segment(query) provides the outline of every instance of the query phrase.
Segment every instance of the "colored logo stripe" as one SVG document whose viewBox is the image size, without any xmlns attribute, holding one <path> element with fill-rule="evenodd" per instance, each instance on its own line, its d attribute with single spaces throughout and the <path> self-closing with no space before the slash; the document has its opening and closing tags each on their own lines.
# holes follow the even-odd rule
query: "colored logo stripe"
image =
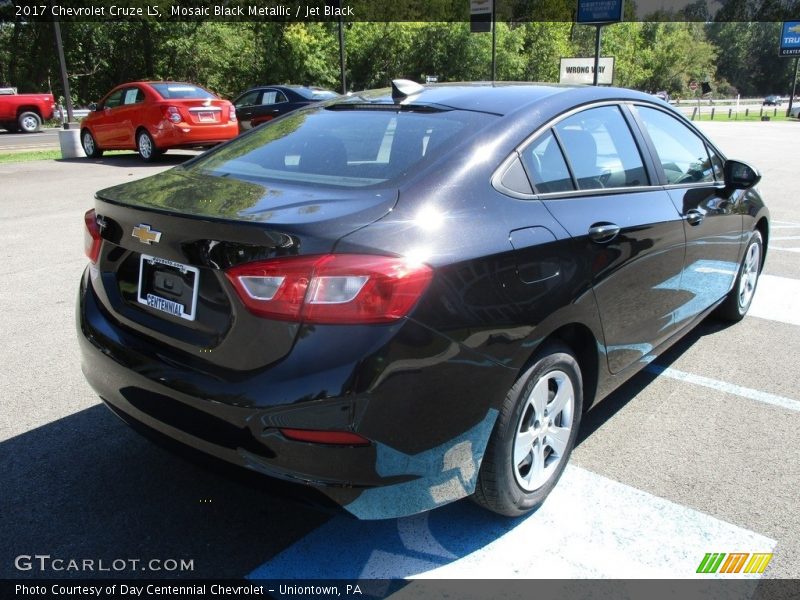
<svg viewBox="0 0 800 600">
<path fill-rule="evenodd" d="M 716 572 L 725 556 L 725 553 L 706 553 L 703 559 L 697 569 L 696 573 L 716 573 Z"/>
<path fill-rule="evenodd" d="M 764 572 L 774 554 L 768 553 L 756 553 L 752 554 L 746 553 L 706 553 L 698 567 L 696 572 L 705 574 L 724 573 L 730 574 L 742 572 L 744 566 L 744 573 L 755 574 L 760 574 Z"/>
<path fill-rule="evenodd" d="M 757 553 L 752 555 L 750 560 L 745 568 L 745 573 L 763 573 L 768 565 L 773 555 L 770 553 Z"/>
<path fill-rule="evenodd" d="M 723 573 L 739 573 L 744 565 L 749 555 L 748 553 L 731 553 L 722 565 L 720 572 Z"/>
</svg>

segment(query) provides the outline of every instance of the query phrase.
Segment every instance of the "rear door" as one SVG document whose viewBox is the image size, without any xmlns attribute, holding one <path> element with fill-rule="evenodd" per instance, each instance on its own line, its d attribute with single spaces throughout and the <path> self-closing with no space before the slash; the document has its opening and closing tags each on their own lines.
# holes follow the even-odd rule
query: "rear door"
<svg viewBox="0 0 800 600">
<path fill-rule="evenodd" d="M 268 88 L 270 89 L 264 89 L 262 95 L 258 104 L 252 108 L 252 115 L 251 126 L 255 127 L 272 119 L 289 110 L 289 102 L 287 97 L 281 90 Z"/>
<path fill-rule="evenodd" d="M 666 282 L 679 281 L 684 260 L 685 241 L 682 220 L 665 190 L 651 181 L 652 164 L 647 153 L 640 152 L 641 141 L 626 106 L 604 104 L 579 111 L 566 117 L 538 136 L 522 153 L 522 159 L 540 199 L 572 237 L 572 246 L 568 256 L 568 268 L 580 270 L 591 280 L 600 315 L 607 348 L 608 367 L 613 374 L 641 359 L 675 330 L 674 313 L 684 300 L 680 289 L 665 286 Z"/>
<path fill-rule="evenodd" d="M 686 256 L 680 286 L 686 298 L 676 314 L 676 323 L 683 324 L 726 295 L 731 288 L 737 273 L 743 225 L 741 203 L 737 201 L 741 194 L 725 193 L 721 158 L 699 134 L 673 115 L 653 106 L 639 105 L 634 107 L 658 162 L 656 167 L 673 204 L 684 220 L 684 228 L 687 241 Z"/>
</svg>

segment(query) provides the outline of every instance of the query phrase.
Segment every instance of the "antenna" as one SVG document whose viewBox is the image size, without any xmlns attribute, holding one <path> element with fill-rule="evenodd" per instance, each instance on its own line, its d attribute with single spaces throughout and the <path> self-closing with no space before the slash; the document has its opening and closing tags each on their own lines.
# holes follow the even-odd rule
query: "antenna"
<svg viewBox="0 0 800 600">
<path fill-rule="evenodd" d="M 392 93 L 392 98 L 395 100 L 401 100 L 409 96 L 417 94 L 425 90 L 425 88 L 421 85 L 413 81 L 405 79 L 395 79 L 391 81 Z"/>
</svg>

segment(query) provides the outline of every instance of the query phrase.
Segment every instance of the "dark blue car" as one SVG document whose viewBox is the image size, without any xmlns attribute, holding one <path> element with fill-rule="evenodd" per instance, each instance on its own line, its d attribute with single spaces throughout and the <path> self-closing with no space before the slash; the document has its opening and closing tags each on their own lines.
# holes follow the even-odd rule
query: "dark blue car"
<svg viewBox="0 0 800 600">
<path fill-rule="evenodd" d="M 313 103 L 337 97 L 337 93 L 323 88 L 291 85 L 268 85 L 250 89 L 239 96 L 233 101 L 241 133 L 277 117 Z"/>
</svg>

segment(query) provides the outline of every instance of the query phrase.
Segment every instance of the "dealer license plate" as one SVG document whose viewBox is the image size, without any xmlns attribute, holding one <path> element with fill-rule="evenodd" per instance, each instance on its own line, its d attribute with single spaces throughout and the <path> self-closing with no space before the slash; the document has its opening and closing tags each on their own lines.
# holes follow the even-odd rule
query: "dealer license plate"
<svg viewBox="0 0 800 600">
<path fill-rule="evenodd" d="M 147 255 L 141 255 L 137 300 L 140 303 L 173 316 L 192 321 L 195 320 L 199 282 L 199 272 L 198 268 L 161 258 Z"/>
</svg>

